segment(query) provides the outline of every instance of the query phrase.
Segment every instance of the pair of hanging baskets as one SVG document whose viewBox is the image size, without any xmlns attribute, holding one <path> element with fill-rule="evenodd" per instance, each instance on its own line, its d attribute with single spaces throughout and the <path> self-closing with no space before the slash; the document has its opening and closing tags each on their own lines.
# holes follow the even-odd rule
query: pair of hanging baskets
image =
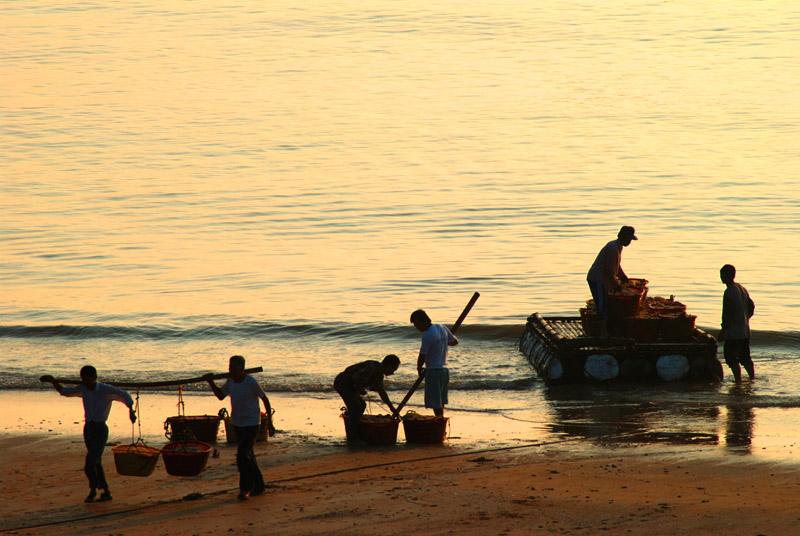
<svg viewBox="0 0 800 536">
<path fill-rule="evenodd" d="M 212 449 L 211 445 L 203 442 L 192 440 L 170 442 L 161 449 L 147 446 L 141 440 L 136 444 L 113 446 L 114 461 L 118 474 L 127 476 L 146 477 L 152 474 L 160 456 L 163 456 L 164 465 L 168 474 L 175 476 L 195 476 L 201 473 L 205 468 Z"/>
</svg>

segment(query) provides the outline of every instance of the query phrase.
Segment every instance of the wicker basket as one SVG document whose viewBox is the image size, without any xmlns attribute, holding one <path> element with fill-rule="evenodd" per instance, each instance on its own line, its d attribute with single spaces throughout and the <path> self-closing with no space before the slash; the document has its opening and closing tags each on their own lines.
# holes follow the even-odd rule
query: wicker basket
<svg viewBox="0 0 800 536">
<path fill-rule="evenodd" d="M 221 409 L 219 414 L 223 421 L 226 435 L 226 441 L 229 443 L 238 443 L 238 439 L 236 433 L 235 428 L 232 422 L 232 418 L 228 415 L 227 410 Z M 269 421 L 266 414 L 262 412 L 261 415 L 259 430 L 256 436 L 256 442 L 260 441 L 264 442 L 268 441 L 268 423 Z"/>
<path fill-rule="evenodd" d="M 663 319 L 657 316 L 633 316 L 624 319 L 625 333 L 626 337 L 632 338 L 639 342 L 653 342 L 657 341 L 660 335 Z"/>
<path fill-rule="evenodd" d="M 672 342 L 685 342 L 690 340 L 695 328 L 696 315 L 677 314 L 679 315 L 670 316 L 664 319 L 662 331 L 662 336 L 665 341 Z"/>
<path fill-rule="evenodd" d="M 182 415 L 180 416 L 168 417 L 165 423 L 165 436 L 172 441 L 188 440 L 191 439 L 209 443 L 216 442 L 220 419 L 219 415 L 208 415 L 188 416 Z"/>
<path fill-rule="evenodd" d="M 623 285 L 619 291 L 613 291 L 608 293 L 608 313 L 610 317 L 627 317 L 636 315 L 645 299 L 648 291 L 647 286 L 647 280 L 641 279 L 631 279 L 628 283 Z"/>
<path fill-rule="evenodd" d="M 595 309 L 584 308 L 580 308 L 581 324 L 584 332 L 586 336 L 594 337 L 595 336 L 600 336 L 601 333 L 599 324 L 597 322 L 597 314 Z"/>
<path fill-rule="evenodd" d="M 634 316 L 639 310 L 641 299 L 641 295 L 613 294 L 608 294 L 608 313 L 610 317 L 625 317 Z"/>
<path fill-rule="evenodd" d="M 647 279 L 639 278 L 629 278 L 627 286 L 629 286 L 640 290 L 644 293 L 648 292 L 647 291 L 647 286 L 649 282 Z"/>
<path fill-rule="evenodd" d="M 165 467 L 168 474 L 175 476 L 195 476 L 202 472 L 205 467 L 212 449 L 211 445 L 203 442 L 191 440 L 173 442 L 166 444 L 161 450 Z"/>
<path fill-rule="evenodd" d="M 360 431 L 362 439 L 371 445 L 392 445 L 396 444 L 397 434 L 399 422 L 388 415 L 366 415 L 361 417 L 360 424 Z M 342 415 L 346 429 L 348 416 L 345 414 Z"/>
<path fill-rule="evenodd" d="M 145 477 L 150 476 L 154 470 L 162 450 L 141 444 L 131 444 L 129 445 L 119 445 L 112 448 L 117 473 L 121 475 Z"/>
<path fill-rule="evenodd" d="M 669 299 L 657 296 L 655 297 L 647 297 L 643 302 L 641 306 L 649 311 L 664 315 L 678 314 L 686 312 L 686 305 L 673 299 Z"/>
<path fill-rule="evenodd" d="M 449 418 L 445 417 L 427 416 L 412 414 L 409 412 L 403 419 L 403 426 L 407 443 L 415 443 L 438 444 L 443 443 L 446 438 L 446 432 Z"/>
</svg>

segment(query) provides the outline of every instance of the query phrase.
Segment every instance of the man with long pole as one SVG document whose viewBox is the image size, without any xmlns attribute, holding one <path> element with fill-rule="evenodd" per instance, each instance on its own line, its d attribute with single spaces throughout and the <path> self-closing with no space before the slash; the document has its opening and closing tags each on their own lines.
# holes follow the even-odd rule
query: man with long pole
<svg viewBox="0 0 800 536">
<path fill-rule="evenodd" d="M 425 377 L 425 368 L 420 369 L 418 365 L 419 377 L 402 400 L 395 409 L 394 414 L 399 415 L 402 409 L 410 399 Z M 453 336 L 465 319 L 480 296 L 479 292 L 475 292 L 457 320 L 451 329 L 449 331 Z M 424 317 L 428 317 L 426 313 Z"/>
<path fill-rule="evenodd" d="M 418 360 L 417 368 L 420 376 L 425 375 L 425 407 L 432 409 L 437 417 L 443 417 L 444 408 L 448 401 L 449 371 L 447 364 L 448 347 L 458 345 L 458 340 L 446 326 L 439 324 L 434 324 L 424 310 L 418 309 L 411 314 L 410 321 L 423 335 Z"/>
</svg>

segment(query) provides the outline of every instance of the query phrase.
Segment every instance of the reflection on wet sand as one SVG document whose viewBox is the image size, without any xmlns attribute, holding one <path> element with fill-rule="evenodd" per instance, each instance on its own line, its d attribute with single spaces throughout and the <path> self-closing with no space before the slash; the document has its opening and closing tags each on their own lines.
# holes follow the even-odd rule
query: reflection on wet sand
<svg viewBox="0 0 800 536">
<path fill-rule="evenodd" d="M 754 423 L 754 410 L 748 399 L 752 393 L 752 385 L 748 382 L 733 385 L 728 392 L 730 400 L 726 405 L 727 410 L 726 423 L 725 444 L 726 448 L 733 453 L 742 454 L 751 454 Z"/>
<path fill-rule="evenodd" d="M 715 445 L 719 443 L 718 426 L 720 411 L 717 406 L 675 402 L 663 403 L 657 400 L 632 400 L 639 397 L 625 391 L 599 390 L 586 386 L 558 386 L 546 389 L 545 394 L 553 414 L 549 428 L 552 433 L 586 438 L 605 444 L 653 443 Z"/>
</svg>

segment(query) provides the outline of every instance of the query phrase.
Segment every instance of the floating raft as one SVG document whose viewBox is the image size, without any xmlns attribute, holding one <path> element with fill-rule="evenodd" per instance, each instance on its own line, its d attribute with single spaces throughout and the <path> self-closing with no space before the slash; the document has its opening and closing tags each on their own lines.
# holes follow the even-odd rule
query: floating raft
<svg viewBox="0 0 800 536">
<path fill-rule="evenodd" d="M 712 336 L 695 327 L 689 339 L 682 342 L 644 342 L 629 338 L 612 338 L 589 337 L 584 331 L 580 317 L 543 317 L 535 313 L 528 317 L 526 327 L 519 343 L 519 349 L 528 359 L 539 375 L 547 384 L 572 383 L 591 381 L 669 381 L 680 380 L 721 381 L 723 374 L 722 366 L 717 357 L 717 342 Z"/>
</svg>

